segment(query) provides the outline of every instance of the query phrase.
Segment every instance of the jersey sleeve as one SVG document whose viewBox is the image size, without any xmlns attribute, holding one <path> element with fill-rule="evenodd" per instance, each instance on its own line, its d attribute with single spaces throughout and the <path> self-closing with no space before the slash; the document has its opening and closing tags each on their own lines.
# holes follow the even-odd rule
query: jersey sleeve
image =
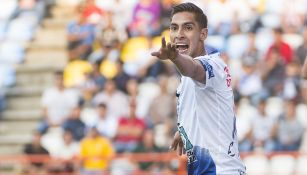
<svg viewBox="0 0 307 175">
<path fill-rule="evenodd" d="M 226 66 L 221 60 L 217 60 L 220 59 L 219 56 L 203 56 L 201 57 L 194 58 L 197 60 L 201 63 L 204 69 L 206 74 L 206 78 L 205 81 L 201 82 L 197 81 L 194 80 L 195 84 L 201 88 L 207 88 L 209 87 L 217 89 L 223 87 L 221 86 L 226 86 L 225 78 L 226 76 L 225 70 Z"/>
</svg>

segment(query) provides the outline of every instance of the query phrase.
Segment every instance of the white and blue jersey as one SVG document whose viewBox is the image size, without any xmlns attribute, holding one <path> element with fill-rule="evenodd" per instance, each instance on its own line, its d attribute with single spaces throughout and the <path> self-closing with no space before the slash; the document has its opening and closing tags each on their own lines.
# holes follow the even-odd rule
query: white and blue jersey
<svg viewBox="0 0 307 175">
<path fill-rule="evenodd" d="M 236 130 L 236 120 L 234 110 L 234 105 L 233 94 L 231 86 L 231 78 L 228 67 L 220 57 L 220 53 L 216 52 L 208 55 L 202 56 L 195 58 L 201 62 L 206 72 L 206 80 L 199 82 L 189 77 L 182 76 L 180 85 L 177 89 L 178 105 L 177 103 L 178 123 L 178 127 L 188 158 L 188 175 L 241 175 L 245 174 L 245 167 L 241 161 L 238 149 L 238 144 Z"/>
</svg>

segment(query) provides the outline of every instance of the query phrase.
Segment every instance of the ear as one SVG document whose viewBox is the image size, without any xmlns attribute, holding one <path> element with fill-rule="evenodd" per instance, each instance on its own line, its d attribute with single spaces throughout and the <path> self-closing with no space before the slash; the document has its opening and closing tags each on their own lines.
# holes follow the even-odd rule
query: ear
<svg viewBox="0 0 307 175">
<path fill-rule="evenodd" d="M 207 38 L 208 34 L 208 29 L 206 28 L 202 28 L 204 29 L 201 29 L 200 39 L 203 41 Z"/>
</svg>

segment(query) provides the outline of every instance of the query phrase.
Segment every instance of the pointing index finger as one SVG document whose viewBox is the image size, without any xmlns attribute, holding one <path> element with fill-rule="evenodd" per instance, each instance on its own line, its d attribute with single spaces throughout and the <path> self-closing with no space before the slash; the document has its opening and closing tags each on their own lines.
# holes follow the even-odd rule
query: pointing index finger
<svg viewBox="0 0 307 175">
<path fill-rule="evenodd" d="M 166 48 L 166 42 L 165 37 L 162 37 L 162 48 Z"/>
</svg>

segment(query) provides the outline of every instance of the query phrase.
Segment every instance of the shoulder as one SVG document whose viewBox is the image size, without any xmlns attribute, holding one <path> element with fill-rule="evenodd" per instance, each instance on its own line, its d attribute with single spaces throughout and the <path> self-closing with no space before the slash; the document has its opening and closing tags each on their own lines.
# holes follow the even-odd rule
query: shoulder
<svg viewBox="0 0 307 175">
<path fill-rule="evenodd" d="M 221 53 L 217 52 L 216 53 L 208 55 L 206 55 L 194 58 L 195 60 L 199 60 L 203 66 L 206 72 L 207 71 L 209 73 L 209 77 L 213 77 L 215 72 L 219 69 L 216 68 L 224 68 L 226 65 L 222 59 L 221 60 L 220 54 Z"/>
</svg>

